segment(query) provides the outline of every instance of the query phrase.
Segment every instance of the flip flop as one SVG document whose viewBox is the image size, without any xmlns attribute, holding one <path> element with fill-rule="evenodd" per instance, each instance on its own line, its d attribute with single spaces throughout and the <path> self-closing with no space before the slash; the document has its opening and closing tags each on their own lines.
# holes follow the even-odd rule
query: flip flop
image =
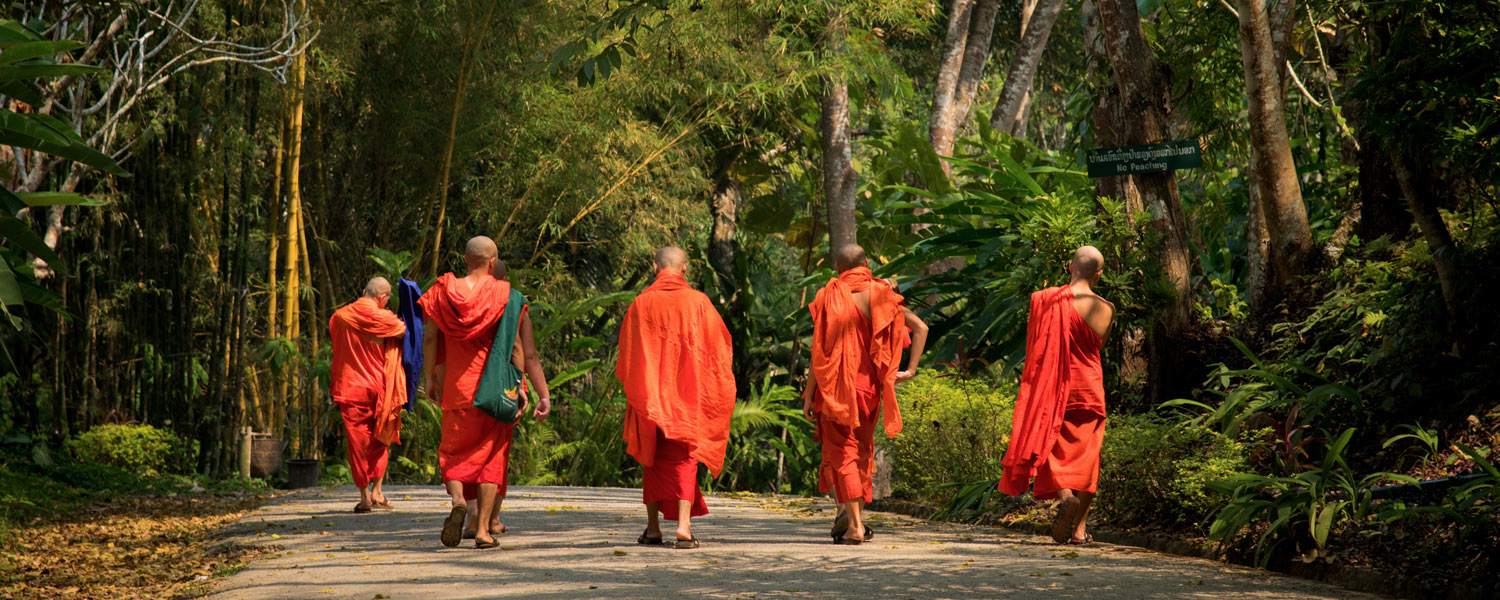
<svg viewBox="0 0 1500 600">
<path fill-rule="evenodd" d="M 864 525 L 865 533 L 863 540 L 867 542 L 872 540 L 875 535 L 874 527 L 867 523 Z"/>
<path fill-rule="evenodd" d="M 1051 537 L 1056 543 L 1065 544 L 1070 540 L 1070 533 L 1075 524 L 1076 516 L 1079 500 L 1075 497 L 1070 497 L 1060 503 L 1053 521 L 1051 529 Z"/>
<path fill-rule="evenodd" d="M 674 548 L 679 550 L 688 549 L 696 549 L 700 547 L 699 541 L 694 538 L 690 538 L 686 539 L 679 539 L 674 541 Z"/>
<path fill-rule="evenodd" d="M 463 539 L 474 539 L 477 535 L 477 531 L 470 531 L 466 529 L 463 534 Z M 502 524 L 498 531 L 492 528 L 490 533 L 494 534 L 497 533 L 504 534 L 509 532 L 508 526 Z"/>
<path fill-rule="evenodd" d="M 458 546 L 462 538 L 462 531 L 467 510 L 465 507 L 453 507 L 444 522 L 441 534 L 440 540 L 443 545 L 447 547 L 454 547 Z"/>
<path fill-rule="evenodd" d="M 643 532 L 638 538 L 636 542 L 637 544 L 642 545 L 655 546 L 664 545 L 664 541 L 662 537 L 648 537 L 644 529 Z"/>
<path fill-rule="evenodd" d="M 831 537 L 836 541 L 846 532 L 849 526 L 849 521 L 847 512 L 843 511 L 839 511 L 837 515 L 830 533 Z"/>
<path fill-rule="evenodd" d="M 1086 533 L 1084 538 L 1081 539 L 1077 538 L 1070 538 L 1067 543 L 1073 545 L 1090 545 L 1095 541 L 1092 535 Z"/>
<path fill-rule="evenodd" d="M 487 542 L 475 541 L 475 549 L 490 549 L 495 548 L 500 546 L 500 541 L 492 539 L 491 541 Z"/>
<path fill-rule="evenodd" d="M 388 500 L 384 501 L 372 503 L 371 507 L 375 509 L 388 510 L 392 510 L 393 508 L 392 504 Z"/>
<path fill-rule="evenodd" d="M 864 538 L 859 538 L 839 537 L 834 539 L 834 543 L 838 545 L 860 545 L 865 542 Z"/>
<path fill-rule="evenodd" d="M 360 503 L 353 508 L 353 512 L 358 513 L 368 513 L 372 511 L 371 506 Z"/>
</svg>

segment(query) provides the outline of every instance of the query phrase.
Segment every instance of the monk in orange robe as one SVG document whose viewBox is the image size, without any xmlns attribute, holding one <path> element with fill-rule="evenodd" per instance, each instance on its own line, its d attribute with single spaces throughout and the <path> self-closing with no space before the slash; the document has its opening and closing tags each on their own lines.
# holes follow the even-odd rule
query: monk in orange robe
<svg viewBox="0 0 1500 600">
<path fill-rule="evenodd" d="M 461 278 L 447 272 L 420 299 L 426 321 L 424 375 L 429 396 L 439 401 L 443 409 L 442 432 L 439 450 L 440 471 L 453 503 L 439 539 L 447 547 L 460 543 L 466 518 L 476 524 L 475 547 L 485 549 L 499 546 L 492 534 L 506 531 L 496 518 L 505 494 L 508 456 L 514 424 L 501 423 L 473 405 L 473 398 L 510 295 L 510 283 L 494 278 L 499 256 L 495 243 L 485 236 L 470 239 L 464 252 L 468 274 Z M 526 374 L 540 397 L 531 415 L 541 421 L 550 413 L 550 400 L 544 373 L 532 340 L 532 328 L 528 315 L 522 313 L 518 335 L 525 350 Z M 477 514 L 471 514 L 463 493 L 465 484 L 477 484 Z"/>
<path fill-rule="evenodd" d="M 1070 265 L 1071 283 L 1035 292 L 1031 296 L 1025 362 L 1014 416 L 1011 439 L 1005 455 L 999 490 L 1010 495 L 1022 495 L 1029 487 L 1038 499 L 1060 499 L 1050 533 L 1057 543 L 1086 543 L 1092 540 L 1085 528 L 1086 519 L 1097 490 L 1102 440 L 1105 426 L 1105 408 L 1100 350 L 1114 316 L 1114 305 L 1092 291 L 1103 271 L 1103 255 L 1091 245 L 1078 248 Z"/>
<path fill-rule="evenodd" d="M 892 280 L 874 280 L 863 249 L 850 243 L 835 250 L 833 259 L 839 275 L 818 292 L 809 308 L 814 326 L 811 372 L 804 394 L 804 414 L 817 425 L 816 434 L 822 449 L 819 483 L 821 492 L 833 492 L 841 510 L 832 533 L 837 544 L 859 545 L 870 536 L 862 521 L 862 505 L 872 500 L 873 437 L 878 407 L 883 415 L 886 435 L 894 438 L 903 428 L 894 386 L 914 377 L 925 345 L 928 325 L 903 305 L 904 298 L 895 290 Z M 909 344 L 912 348 L 904 370 L 899 370 L 902 353 Z"/>
<path fill-rule="evenodd" d="M 709 514 L 697 482 L 698 464 L 703 462 L 714 477 L 722 470 L 736 392 L 732 366 L 733 355 L 730 334 L 708 296 L 691 288 L 684 277 L 688 257 L 679 247 L 666 247 L 657 251 L 655 282 L 637 297 L 627 312 L 620 333 L 616 377 L 622 382 L 627 398 L 624 432 L 628 453 L 643 465 L 643 500 L 648 513 L 648 524 L 636 543 L 656 546 L 664 543 L 658 515 L 677 522 L 674 547 L 681 550 L 700 547 L 691 530 L 691 518 Z"/>
<path fill-rule="evenodd" d="M 370 512 L 372 508 L 388 509 L 393 508 L 381 490 L 387 464 L 389 444 L 399 443 L 400 411 L 406 402 L 406 377 L 401 365 L 401 342 L 406 329 L 404 323 L 392 312 L 385 308 L 391 294 L 391 285 L 382 277 L 375 277 L 367 283 L 362 297 L 336 311 L 329 322 L 332 351 L 329 392 L 340 412 L 345 425 L 351 475 L 362 496 L 354 511 L 359 513 Z"/>
</svg>

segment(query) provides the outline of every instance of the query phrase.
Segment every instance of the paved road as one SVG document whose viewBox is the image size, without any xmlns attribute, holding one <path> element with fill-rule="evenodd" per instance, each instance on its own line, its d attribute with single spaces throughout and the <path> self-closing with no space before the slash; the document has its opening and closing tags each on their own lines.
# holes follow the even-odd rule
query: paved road
<svg viewBox="0 0 1500 600">
<path fill-rule="evenodd" d="M 703 547 L 694 551 L 639 547 L 633 542 L 643 527 L 644 515 L 638 490 L 587 488 L 513 488 L 500 516 L 511 529 L 498 550 L 476 551 L 470 541 L 455 549 L 441 547 L 437 536 L 448 502 L 439 487 L 394 487 L 387 491 L 397 510 L 360 514 L 350 512 L 358 494 L 349 487 L 303 491 L 278 498 L 232 526 L 224 535 L 241 543 L 275 545 L 279 551 L 218 582 L 214 599 L 320 598 L 395 599 L 489 598 L 567 599 L 580 598 L 795 598 L 809 597 L 921 599 L 954 598 L 1171 598 L 1175 599 L 1374 598 L 1326 585 L 1203 560 L 1179 558 L 1133 548 L 1102 545 L 1077 549 L 1054 545 L 1047 538 L 988 528 L 927 522 L 893 514 L 871 513 L 878 535 L 872 543 L 856 547 L 833 545 L 826 534 L 833 514 L 831 501 L 753 496 L 711 496 L 711 514 L 694 522 Z"/>
</svg>

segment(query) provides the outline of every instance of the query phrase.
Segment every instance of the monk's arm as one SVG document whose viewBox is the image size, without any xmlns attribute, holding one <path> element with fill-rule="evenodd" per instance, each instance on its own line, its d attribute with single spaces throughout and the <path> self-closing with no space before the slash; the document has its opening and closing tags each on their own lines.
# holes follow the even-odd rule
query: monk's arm
<svg viewBox="0 0 1500 600">
<path fill-rule="evenodd" d="M 901 383 L 914 377 L 924 350 L 928 332 L 928 325 L 911 310 L 903 308 L 904 317 L 907 328 L 912 332 L 912 340 L 909 357 L 906 369 L 896 374 L 896 381 Z"/>
<path fill-rule="evenodd" d="M 532 325 L 528 313 L 523 313 L 520 325 L 520 335 L 523 347 L 525 370 L 529 381 L 539 396 L 538 402 L 532 413 L 535 418 L 542 420 L 546 418 L 550 412 L 550 392 L 541 360 L 535 348 Z"/>
<path fill-rule="evenodd" d="M 817 382 L 816 377 L 810 369 L 807 374 L 807 383 L 803 395 L 803 412 L 805 417 L 810 421 L 814 421 L 817 414 L 816 398 Z"/>
</svg>

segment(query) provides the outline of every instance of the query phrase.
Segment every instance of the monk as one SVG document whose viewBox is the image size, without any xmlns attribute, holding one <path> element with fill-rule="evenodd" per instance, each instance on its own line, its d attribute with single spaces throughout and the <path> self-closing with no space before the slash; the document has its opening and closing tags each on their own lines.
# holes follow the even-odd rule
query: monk
<svg viewBox="0 0 1500 600">
<path fill-rule="evenodd" d="M 1050 532 L 1055 542 L 1081 544 L 1092 541 L 1084 525 L 1097 489 L 1102 441 L 1105 425 L 1105 409 L 1100 349 L 1114 317 L 1115 306 L 1092 291 L 1103 273 L 1103 255 L 1091 245 L 1078 248 L 1069 266 L 1072 281 L 1067 285 L 1044 289 L 1031 295 L 1025 359 L 1010 442 L 1005 455 L 999 490 L 1010 495 L 1021 495 L 1030 487 L 1036 499 L 1060 499 Z"/>
<path fill-rule="evenodd" d="M 391 285 L 384 277 L 374 277 L 367 282 L 362 297 L 336 311 L 329 322 L 332 351 L 329 392 L 344 421 L 351 474 L 362 498 L 354 508 L 355 513 L 368 513 L 374 508 L 389 509 L 393 507 L 381 491 L 387 465 L 389 444 L 399 443 L 400 411 L 406 403 L 406 378 L 401 366 L 401 343 L 406 330 L 404 323 L 392 312 L 385 308 L 391 295 Z"/>
<path fill-rule="evenodd" d="M 533 343 L 531 323 L 523 307 L 507 306 L 511 293 L 509 283 L 494 277 L 498 262 L 498 248 L 490 238 L 481 236 L 470 239 L 465 249 L 466 276 L 459 277 L 450 272 L 440 277 L 419 301 L 427 320 L 425 347 L 424 378 L 429 395 L 443 407 L 442 434 L 439 449 L 440 470 L 453 504 L 439 537 L 444 546 L 455 547 L 461 542 L 465 519 L 475 523 L 475 548 L 486 549 L 500 545 L 493 535 L 507 531 L 496 517 L 505 494 L 507 463 L 514 425 L 500 422 L 473 405 L 474 394 L 492 346 L 499 323 L 508 310 L 522 310 L 517 335 L 524 350 L 525 373 L 539 397 L 531 416 L 542 421 L 550 412 L 550 398 L 543 369 Z M 464 496 L 465 484 L 477 484 L 476 514 L 472 515 Z M 522 412 L 527 401 L 524 394 L 520 399 Z"/>
<path fill-rule="evenodd" d="M 679 247 L 664 247 L 655 254 L 655 281 L 635 299 L 627 312 L 620 333 L 616 375 L 623 385 L 627 399 L 624 432 L 628 453 L 643 465 L 643 499 L 647 512 L 647 526 L 636 542 L 643 545 L 663 545 L 663 535 L 658 517 L 676 521 L 674 548 L 691 549 L 701 547 L 691 530 L 691 519 L 709 513 L 697 481 L 698 463 L 704 463 L 715 477 L 722 469 L 736 393 L 735 380 L 731 369 L 733 354 L 730 334 L 708 296 L 691 288 L 685 279 L 687 256 Z"/>
<path fill-rule="evenodd" d="M 822 492 L 833 492 L 841 510 L 832 532 L 836 544 L 859 545 L 871 536 L 862 519 L 862 505 L 872 500 L 873 437 L 878 408 L 883 415 L 886 435 L 894 438 L 903 428 L 894 386 L 914 377 L 926 342 L 928 325 L 903 305 L 904 298 L 894 289 L 894 281 L 873 279 L 863 248 L 849 243 L 836 249 L 833 257 L 838 276 L 821 289 L 810 306 L 814 330 L 811 371 L 804 393 L 804 414 L 816 424 L 816 436 L 823 450 L 818 483 Z M 903 351 L 909 345 L 911 349 L 905 370 L 898 370 Z"/>
</svg>

